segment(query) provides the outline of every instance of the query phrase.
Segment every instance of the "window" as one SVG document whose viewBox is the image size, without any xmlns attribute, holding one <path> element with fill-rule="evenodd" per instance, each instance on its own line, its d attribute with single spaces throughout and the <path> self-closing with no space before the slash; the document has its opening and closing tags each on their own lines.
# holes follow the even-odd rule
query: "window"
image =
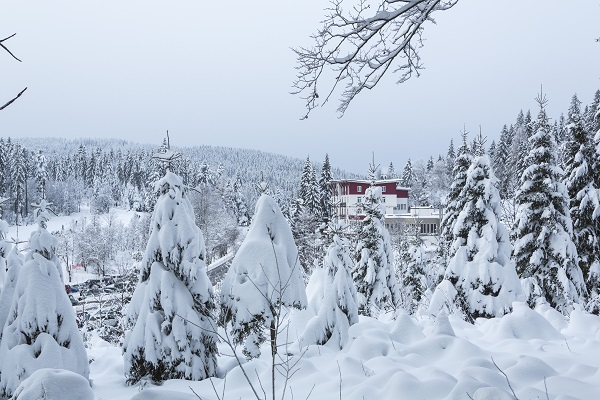
<svg viewBox="0 0 600 400">
<path fill-rule="evenodd" d="M 383 196 L 382 199 L 382 203 L 385 203 L 385 196 Z"/>
<path fill-rule="evenodd" d="M 357 197 L 357 203 L 361 203 L 362 201 L 362 197 Z"/>
<path fill-rule="evenodd" d="M 359 185 L 357 187 L 357 192 L 360 193 L 362 192 L 362 187 L 363 186 Z"/>
<path fill-rule="evenodd" d="M 386 191 L 386 186 L 382 186 L 382 193 L 385 193 Z"/>
<path fill-rule="evenodd" d="M 399 206 L 402 206 L 400 208 L 401 210 L 405 210 L 406 208 L 406 204 L 403 203 Z"/>
</svg>

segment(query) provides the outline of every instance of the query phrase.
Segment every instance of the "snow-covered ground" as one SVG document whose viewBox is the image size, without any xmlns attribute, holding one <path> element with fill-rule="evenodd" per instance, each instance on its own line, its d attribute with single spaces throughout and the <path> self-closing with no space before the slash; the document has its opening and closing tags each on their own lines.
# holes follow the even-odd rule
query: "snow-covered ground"
<svg viewBox="0 0 600 400">
<path fill-rule="evenodd" d="M 401 312 L 394 321 L 389 313 L 378 320 L 364 317 L 350 329 L 350 341 L 341 352 L 326 346 L 309 346 L 297 366 L 299 370 L 289 383 L 286 398 L 309 399 L 445 399 L 512 400 L 511 386 L 518 399 L 551 399 L 555 400 L 598 399 L 600 395 L 600 318 L 580 311 L 573 311 L 569 321 L 552 309 L 543 307 L 533 312 L 524 303 L 515 303 L 515 310 L 502 318 L 477 321 L 474 326 L 454 317 L 424 318 L 414 319 Z M 129 399 L 141 390 L 140 386 L 126 387 L 120 349 L 98 340 L 93 340 L 89 349 L 91 376 L 97 400 Z M 227 379 L 214 378 L 212 382 L 221 396 L 225 384 L 225 399 L 250 399 L 255 397 L 225 345 L 220 344 L 223 355 L 219 357 L 220 374 L 227 372 Z M 159 387 L 148 384 L 143 389 L 147 398 L 177 399 L 175 392 L 183 399 L 197 399 L 192 389 L 203 399 L 218 399 L 209 381 L 192 382 L 172 379 Z M 268 349 L 264 348 L 260 358 L 243 365 L 262 396 L 258 375 L 270 399 L 270 362 Z M 310 310 L 293 313 L 291 330 L 300 329 L 310 316 Z M 278 397 L 283 386 L 283 378 L 277 376 Z M 153 391 L 165 392 L 159 397 L 149 397 Z"/>
<path fill-rule="evenodd" d="M 294 355 L 293 364 L 300 355 L 297 372 L 287 384 L 286 399 L 377 399 L 458 399 L 495 400 L 514 399 L 512 389 L 518 399 L 591 400 L 600 398 L 600 318 L 576 309 L 568 319 L 549 307 L 540 306 L 535 312 L 522 303 L 514 303 L 514 312 L 501 318 L 478 320 L 472 325 L 454 316 L 436 318 L 432 316 L 410 317 L 404 313 L 386 314 L 377 319 L 361 317 L 359 322 L 350 328 L 349 341 L 341 352 L 328 346 L 310 346 L 300 350 L 293 344 L 290 349 Z M 96 400 L 155 399 L 199 399 L 192 391 L 205 400 L 221 398 L 230 399 L 248 399 L 255 398 L 240 368 L 224 343 L 220 343 L 219 377 L 199 382 L 171 380 L 158 387 L 151 384 L 126 386 L 121 349 L 96 338 L 87 343 L 92 387 Z M 270 398 L 270 353 L 266 342 L 261 357 L 243 364 L 261 398 L 266 391 L 266 398 Z M 314 314 L 311 309 L 292 312 L 289 341 L 293 341 Z M 49 231 L 56 231 L 69 224 L 72 217 L 54 217 L 49 223 Z M 19 227 L 19 239 L 28 238 L 35 225 Z M 278 399 L 284 387 L 284 379 L 277 375 Z M 119 212 L 118 218 L 126 224 L 132 213 Z M 11 227 L 7 237 L 16 237 L 16 227 Z M 74 280 L 83 281 L 87 276 L 76 274 Z M 74 217 L 84 219 L 88 214 L 84 211 Z M 220 395 L 215 394 L 212 383 Z"/>
</svg>

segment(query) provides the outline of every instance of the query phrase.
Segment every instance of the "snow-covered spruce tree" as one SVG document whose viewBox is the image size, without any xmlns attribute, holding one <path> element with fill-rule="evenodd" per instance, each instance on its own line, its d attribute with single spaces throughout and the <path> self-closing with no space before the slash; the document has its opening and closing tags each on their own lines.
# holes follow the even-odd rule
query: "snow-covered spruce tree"
<svg viewBox="0 0 600 400">
<path fill-rule="evenodd" d="M 586 292 L 583 275 L 579 267 L 577 250 L 572 240 L 572 222 L 568 210 L 569 201 L 566 187 L 560 180 L 563 171 L 556 165 L 555 143 L 545 111 L 546 100 L 540 96 L 537 100 L 541 107 L 536 123 L 536 130 L 530 138 L 530 150 L 526 160 L 527 167 L 522 174 L 520 188 L 516 196 L 518 207 L 516 220 L 513 229 L 514 246 L 512 257 L 516 264 L 517 271 L 522 280 L 523 287 L 528 304 L 533 308 L 540 297 L 563 314 L 568 315 L 573 308 L 573 303 L 578 303 Z"/>
<path fill-rule="evenodd" d="M 304 208 L 317 217 L 320 209 L 320 200 L 319 187 L 314 168 L 309 157 L 307 157 L 303 169 L 300 180 L 300 186 L 299 197 L 303 200 Z"/>
<path fill-rule="evenodd" d="M 447 263 L 454 255 L 451 251 L 451 247 L 455 240 L 454 227 L 459 214 L 464 207 L 465 199 L 461 194 L 467 178 L 467 172 L 473 160 L 467 141 L 467 133 L 464 129 L 461 134 L 462 138 L 462 144 L 455 159 L 453 171 L 454 175 L 444 206 L 444 214 L 441 223 L 440 245 L 439 247 L 441 259 Z"/>
<path fill-rule="evenodd" d="M 48 179 L 48 174 L 46 170 L 46 159 L 41 150 L 39 150 L 36 159 L 36 173 L 35 177 L 37 186 L 37 191 L 41 199 L 46 199 L 46 187 Z"/>
<path fill-rule="evenodd" d="M 377 316 L 382 309 L 396 308 L 399 304 L 399 292 L 394 267 L 393 253 L 389 233 L 384 223 L 383 211 L 381 205 L 381 188 L 373 185 L 365 190 L 364 206 L 365 217 L 361 222 L 359 229 L 354 257 L 356 264 L 352 271 L 352 277 L 356 286 L 358 297 L 359 312 L 364 315 L 371 316 Z"/>
<path fill-rule="evenodd" d="M 257 358 L 260 354 L 260 346 L 268 339 L 264 333 L 268 332 L 273 358 L 277 353 L 277 337 L 286 308 L 305 308 L 307 304 L 304 282 L 302 278 L 297 249 L 289 225 L 276 202 L 264 192 L 257 201 L 254 215 L 246 237 L 236 254 L 230 268 L 222 283 L 220 299 L 221 307 L 220 324 L 230 331 L 235 344 L 244 344 L 243 352 L 247 358 Z"/>
<path fill-rule="evenodd" d="M 320 306 L 315 317 L 309 320 L 301 339 L 302 345 L 316 344 L 321 345 L 328 343 L 339 349 L 343 348 L 348 339 L 348 330 L 350 326 L 358 322 L 358 311 L 356 290 L 350 274 L 353 265 L 350 255 L 350 242 L 342 236 L 345 228 L 342 223 L 330 223 L 330 230 L 333 235 L 332 241 L 323 260 L 324 278 L 323 287 L 323 297 L 320 301 Z"/>
<path fill-rule="evenodd" d="M 167 172 L 155 185 L 158 195 L 151 223 L 151 232 L 140 267 L 139 281 L 130 304 L 126 321 L 130 329 L 126 334 L 123 351 L 126 377 L 129 384 L 133 384 L 143 379 L 150 379 L 155 382 L 171 379 L 199 380 L 214 376 L 216 372 L 216 325 L 211 314 L 214 309 L 213 290 L 206 272 L 204 239 L 201 230 L 194 224 L 194 213 L 181 178 L 170 171 L 167 166 Z M 160 160 L 172 158 L 174 153 L 168 149 L 154 157 Z"/>
<path fill-rule="evenodd" d="M 600 314 L 600 263 L 591 264 L 588 274 L 585 278 L 587 287 L 590 297 L 587 308 L 591 312 L 597 315 Z M 600 91 L 597 91 L 595 99 L 598 99 L 595 117 L 596 124 L 592 128 L 597 127 L 597 132 L 595 133 L 594 142 L 595 152 L 596 158 L 593 167 L 596 187 L 600 187 L 600 176 L 598 176 L 598 171 L 600 171 Z M 595 213 L 600 212 L 600 210 L 595 210 Z"/>
<path fill-rule="evenodd" d="M 510 259 L 511 249 L 508 231 L 500 221 L 501 208 L 499 194 L 488 155 L 483 155 L 476 158 L 467 171 L 465 184 L 458 201 L 464 204 L 457 217 L 454 227 L 454 242 L 451 249 L 452 256 L 447 267 L 444 280 L 436 289 L 432 299 L 430 310 L 437 315 L 438 310 L 434 309 L 440 302 L 435 300 L 436 297 L 446 297 L 460 309 L 467 320 L 473 320 L 479 317 L 489 318 L 501 316 L 511 311 L 512 305 L 521 291 L 514 264 Z M 457 295 L 454 299 L 445 289 L 449 286 L 444 281 L 451 282 Z"/>
<path fill-rule="evenodd" d="M 411 161 L 409 158 L 403 170 L 401 180 L 401 184 L 403 187 L 407 187 L 407 188 L 412 186 L 414 181 L 414 175 Z"/>
<path fill-rule="evenodd" d="M 401 282 L 400 290 L 401 294 L 403 308 L 410 314 L 414 314 L 428 288 L 426 269 L 426 261 L 424 257 L 424 242 L 420 235 L 420 227 L 417 225 L 407 225 L 403 227 L 404 232 L 400 246 L 399 253 L 401 261 L 399 274 Z"/>
<path fill-rule="evenodd" d="M 595 185 L 595 176 L 599 171 L 595 171 L 593 167 L 598 166 L 597 155 L 593 146 L 592 135 L 585 129 L 580 110 L 580 102 L 574 94 L 569 111 L 567 122 L 567 141 L 565 147 L 565 165 L 564 182 L 567 188 L 570 200 L 570 214 L 573 225 L 573 238 L 579 258 L 579 265 L 585 277 L 589 275 L 589 271 L 598 269 L 597 265 L 600 261 L 600 203 L 597 189 Z"/>
<path fill-rule="evenodd" d="M 328 154 L 326 154 L 321 170 L 321 174 L 319 180 L 320 204 L 320 212 L 321 218 L 326 224 L 330 219 L 332 214 L 331 203 L 331 182 L 332 178 L 331 167 Z"/>
<path fill-rule="evenodd" d="M 10 397 L 21 382 L 37 370 L 43 368 L 54 368 L 65 369 L 79 374 L 87 379 L 89 375 L 89 364 L 82 338 L 78 330 L 73 308 L 64 289 L 60 263 L 55 254 L 57 239 L 46 230 L 46 223 L 50 217 L 46 202 L 43 198 L 39 204 L 34 205 L 38 229 L 31 234 L 29 242 L 30 249 L 26 257 L 26 261 L 18 275 L 7 319 L 3 330 L 0 348 L 0 396 Z"/>
</svg>

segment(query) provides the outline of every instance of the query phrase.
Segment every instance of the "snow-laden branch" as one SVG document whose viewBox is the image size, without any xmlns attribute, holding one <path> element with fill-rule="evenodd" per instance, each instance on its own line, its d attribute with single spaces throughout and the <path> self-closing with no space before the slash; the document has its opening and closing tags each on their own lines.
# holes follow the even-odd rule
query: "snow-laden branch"
<svg viewBox="0 0 600 400">
<path fill-rule="evenodd" d="M 311 37 L 314 42 L 314 47 L 301 47 L 293 50 L 297 56 L 297 76 L 292 93 L 300 95 L 306 102 L 307 111 L 302 119 L 307 118 L 312 109 L 327 102 L 341 81 L 346 83 L 341 95 L 338 111 L 343 115 L 352 100 L 364 89 L 373 89 L 389 69 L 401 75 L 397 82 L 402 83 L 423 69 L 418 51 L 423 45 L 422 38 L 423 26 L 426 21 L 435 23 L 431 16 L 433 12 L 447 10 L 456 4 L 459 0 L 359 0 L 347 10 L 343 7 L 344 0 L 332 0 L 321 29 Z M 327 88 L 325 98 L 321 104 L 318 86 L 320 81 L 324 80 L 325 71 L 334 71 L 333 83 Z"/>
</svg>

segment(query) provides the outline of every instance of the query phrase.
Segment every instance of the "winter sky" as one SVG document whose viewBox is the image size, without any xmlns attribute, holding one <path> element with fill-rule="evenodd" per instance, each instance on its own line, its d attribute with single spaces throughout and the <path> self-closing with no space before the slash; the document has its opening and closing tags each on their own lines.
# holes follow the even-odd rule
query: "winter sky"
<svg viewBox="0 0 600 400">
<path fill-rule="evenodd" d="M 15 62 L 5 52 L 0 53 L 0 104 L 28 85 L 25 95 L 0 114 L 0 135 L 4 137 L 112 137 L 159 145 L 167 128 L 175 145 L 215 145 L 258 149 L 322 162 L 327 151 L 333 164 L 354 172 L 365 173 L 373 150 L 378 163 L 387 166 L 391 160 L 399 171 L 409 157 L 413 160 L 446 153 L 451 137 L 457 142 L 464 124 L 473 135 L 480 130 L 491 139 L 496 139 L 503 124 L 514 122 L 520 108 L 536 110 L 534 99 L 542 83 L 550 101 L 547 109 L 553 119 L 566 110 L 573 92 L 587 105 L 600 85 L 600 44 L 593 40 L 600 36 L 600 0 L 510 0 L 496 1 L 462 0 L 451 10 L 436 14 L 437 25 L 427 25 L 422 59 L 426 67 L 420 78 L 395 86 L 396 76 L 389 75 L 375 90 L 360 95 L 341 120 L 336 113 L 337 101 L 315 110 L 307 121 L 299 121 L 305 110 L 301 99 L 289 94 L 295 75 L 295 55 L 289 48 L 310 45 L 309 35 L 316 31 L 328 2 L 324 0 L 271 0 L 218 2 L 137 0 L 83 1 L 79 0 L 29 1 L 10 0 L 3 2 L 0 18 L 0 39 L 17 32 L 17 36 L 5 43 L 23 62 Z"/>
</svg>

